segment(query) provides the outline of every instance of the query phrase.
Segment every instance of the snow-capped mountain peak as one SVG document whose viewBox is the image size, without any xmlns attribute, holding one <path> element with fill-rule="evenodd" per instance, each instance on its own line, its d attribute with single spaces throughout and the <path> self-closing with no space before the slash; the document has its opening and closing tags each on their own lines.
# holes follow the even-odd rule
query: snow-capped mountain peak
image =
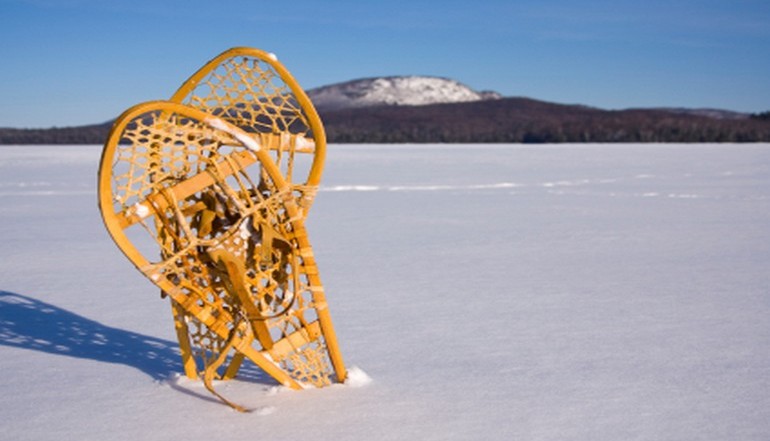
<svg viewBox="0 0 770 441">
<path fill-rule="evenodd" d="M 423 76 L 390 76 L 384 77 L 362 79 L 325 86 L 309 90 L 308 94 L 315 105 L 320 109 L 333 109 L 382 105 L 409 105 L 414 106 L 441 103 L 466 102 L 500 98 L 496 92 L 478 92 L 463 84 L 447 78 Z"/>
</svg>

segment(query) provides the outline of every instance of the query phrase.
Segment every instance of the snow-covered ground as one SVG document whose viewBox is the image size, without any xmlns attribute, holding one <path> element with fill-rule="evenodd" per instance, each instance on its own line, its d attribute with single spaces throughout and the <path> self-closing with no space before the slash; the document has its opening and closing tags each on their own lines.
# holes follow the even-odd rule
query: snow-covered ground
<svg viewBox="0 0 770 441">
<path fill-rule="evenodd" d="M 283 390 L 254 370 L 248 380 L 218 384 L 220 393 L 257 411 L 242 415 L 219 403 L 199 383 L 181 379 L 168 305 L 110 241 L 97 212 L 95 185 L 100 146 L 0 147 L 0 438 L 7 440 L 287 440 L 770 440 L 770 145 L 633 145 L 483 146 L 331 146 L 323 187 L 309 216 L 309 227 L 345 360 L 373 379 L 368 385 L 296 392 Z"/>
</svg>

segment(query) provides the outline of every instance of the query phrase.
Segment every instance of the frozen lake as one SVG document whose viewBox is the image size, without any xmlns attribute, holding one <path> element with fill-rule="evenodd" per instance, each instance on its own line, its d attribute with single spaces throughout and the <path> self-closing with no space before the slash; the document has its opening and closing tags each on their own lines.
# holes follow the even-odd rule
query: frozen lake
<svg viewBox="0 0 770 441">
<path fill-rule="evenodd" d="M 0 146 L 0 408 L 0 433 L 7 440 L 86 439 L 135 440 L 202 439 L 437 440 L 769 440 L 770 431 L 770 145 L 620 145 L 330 146 L 322 187 L 307 222 L 346 364 L 363 369 L 374 381 L 366 386 L 295 392 L 282 390 L 263 375 L 218 385 L 220 393 L 258 411 L 244 416 L 220 404 L 200 384 L 175 377 L 181 370 L 168 305 L 111 242 L 98 214 L 95 186 L 100 146 Z"/>
</svg>

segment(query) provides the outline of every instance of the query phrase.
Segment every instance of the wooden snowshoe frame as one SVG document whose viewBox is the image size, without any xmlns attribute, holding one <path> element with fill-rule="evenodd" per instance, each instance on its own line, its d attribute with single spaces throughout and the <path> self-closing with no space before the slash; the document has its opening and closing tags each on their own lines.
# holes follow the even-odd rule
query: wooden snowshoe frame
<svg viewBox="0 0 770 441">
<path fill-rule="evenodd" d="M 308 97 L 273 55 L 251 48 L 234 48 L 214 58 L 189 79 L 169 101 L 155 101 L 132 106 L 117 119 L 104 146 L 99 173 L 99 206 L 106 226 L 114 241 L 132 263 L 170 298 L 186 376 L 202 376 L 207 388 L 230 406 L 244 411 L 215 392 L 211 384 L 214 378 L 234 378 L 245 358 L 250 360 L 282 384 L 296 389 L 342 382 L 346 376 L 313 253 L 304 224 L 320 179 L 324 161 L 325 137 L 321 122 Z"/>
</svg>

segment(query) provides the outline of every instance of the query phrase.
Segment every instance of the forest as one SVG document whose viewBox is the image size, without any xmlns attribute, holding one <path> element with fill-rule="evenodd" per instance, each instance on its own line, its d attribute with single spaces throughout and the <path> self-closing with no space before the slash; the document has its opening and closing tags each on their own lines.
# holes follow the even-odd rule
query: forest
<svg viewBox="0 0 770 441">
<path fill-rule="evenodd" d="M 576 105 L 561 105 L 524 98 L 505 98 L 505 99 L 456 104 L 444 104 L 413 107 L 382 106 L 365 109 L 349 109 L 330 112 L 323 116 L 329 139 L 340 143 L 361 142 L 384 143 L 421 142 L 470 143 L 504 143 L 659 142 L 770 142 L 770 120 L 759 115 L 745 118 L 718 118 L 694 114 L 650 109 L 634 109 L 611 111 Z"/>
<path fill-rule="evenodd" d="M 329 143 L 621 143 L 674 142 L 694 143 L 701 142 L 770 142 L 770 111 L 740 118 L 707 116 L 689 112 L 651 109 L 606 110 L 577 105 L 566 105 L 515 97 L 465 103 L 439 104 L 419 106 L 382 106 L 352 109 L 330 110 L 319 109 Z M 100 144 L 104 142 L 111 126 L 111 121 L 99 124 L 74 127 L 57 127 L 41 129 L 0 128 L 0 144 Z"/>
</svg>

